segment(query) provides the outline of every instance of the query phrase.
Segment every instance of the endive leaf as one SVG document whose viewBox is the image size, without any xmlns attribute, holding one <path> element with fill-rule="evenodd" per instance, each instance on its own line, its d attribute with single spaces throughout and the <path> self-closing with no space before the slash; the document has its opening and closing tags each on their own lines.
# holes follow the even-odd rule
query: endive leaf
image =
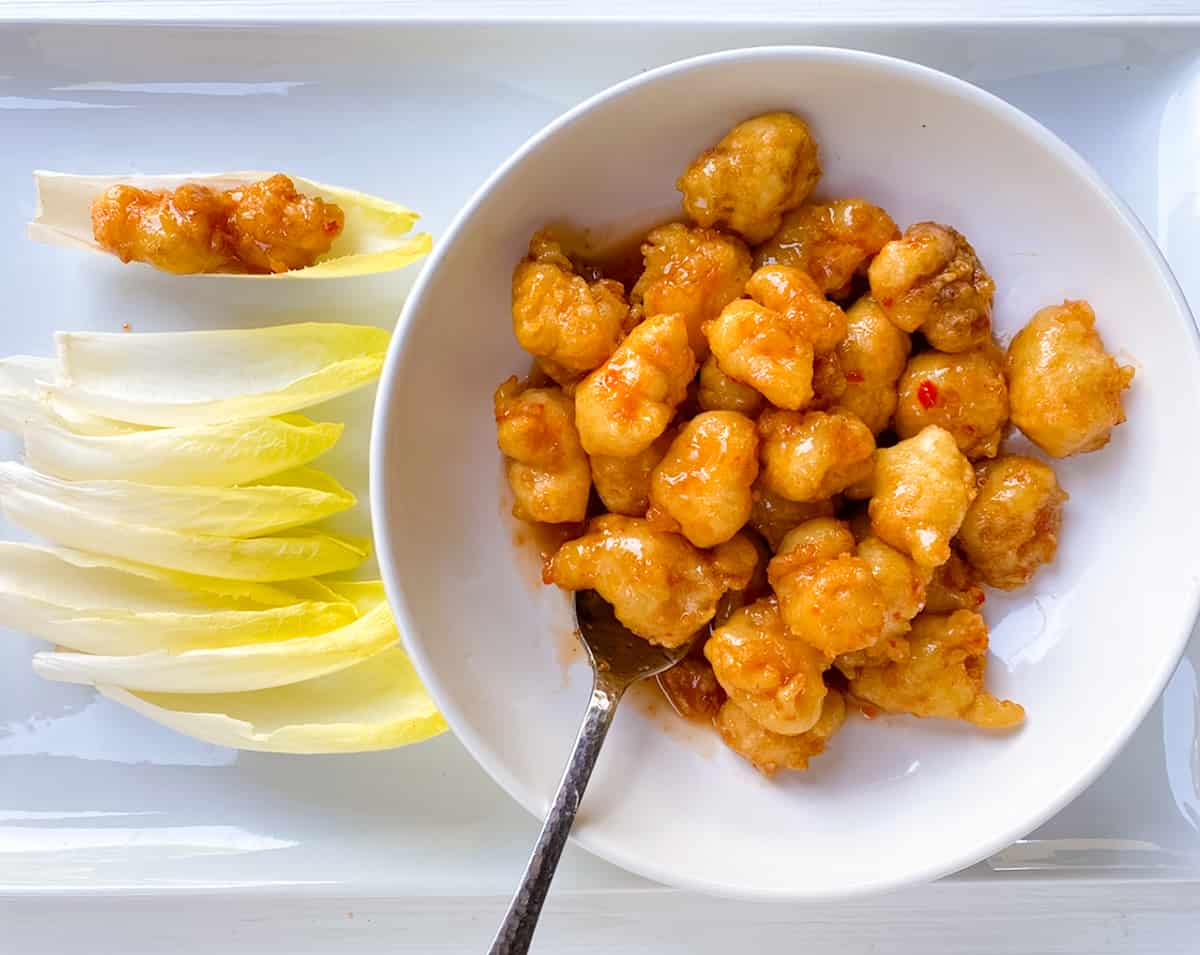
<svg viewBox="0 0 1200 955">
<path fill-rule="evenodd" d="M 225 486 L 249 483 L 307 463 L 334 446 L 344 429 L 340 423 L 316 423 L 300 415 L 281 416 L 190 427 L 154 429 L 104 436 L 79 434 L 49 421 L 32 422 L 22 429 L 26 462 L 37 470 L 67 480 L 108 479 L 177 486 L 190 485 Z"/>
<path fill-rule="evenodd" d="M 42 652 L 34 655 L 34 671 L 45 678 L 67 682 L 112 686 L 128 689 L 176 693 L 232 693 L 287 685 L 341 670 L 386 650 L 397 642 L 397 633 L 380 585 L 379 599 L 372 608 L 350 624 L 324 634 L 276 642 L 260 643 L 221 648 L 190 650 L 175 654 L 163 651 L 130 656 L 93 655 L 69 652 Z"/>
<path fill-rule="evenodd" d="M 333 278 L 387 271 L 405 266 L 429 253 L 431 240 L 428 234 L 407 235 L 420 216 L 406 207 L 372 196 L 290 175 L 299 192 L 338 204 L 345 214 L 345 228 L 328 253 L 311 266 L 274 275 L 221 275 L 228 277 L 278 280 L 289 278 Z M 111 185 L 126 184 L 145 189 L 174 189 L 186 183 L 200 184 L 222 191 L 265 179 L 274 173 L 251 171 L 211 174 L 140 176 L 85 176 L 43 171 L 34 172 L 37 206 L 34 220 L 28 224 L 28 237 L 43 242 L 108 254 L 93 239 L 90 203 Z"/>
<path fill-rule="evenodd" d="M 9 520 L 55 543 L 82 550 L 119 557 L 136 562 L 195 574 L 258 582 L 281 581 L 353 569 L 365 560 L 370 550 L 366 541 L 298 529 L 271 536 L 243 538 L 188 533 L 107 520 L 85 509 L 13 484 L 9 471 L 0 471 L 0 509 Z"/>
<path fill-rule="evenodd" d="M 0 360 L 0 428 L 19 432 L 34 423 L 46 422 L 64 427 L 77 434 L 92 435 L 113 435 L 142 430 L 139 426 L 94 416 L 77 408 L 70 403 L 53 398 L 48 385 L 57 378 L 57 362 L 53 359 L 18 355 Z"/>
<path fill-rule="evenodd" d="M 288 473 L 275 482 L 235 488 L 153 485 L 123 481 L 93 480 L 70 482 L 40 473 L 14 462 L 0 462 L 0 490 L 16 489 L 48 498 L 65 507 L 75 508 L 93 518 L 117 524 L 134 524 L 191 534 L 244 538 L 266 535 L 311 523 L 352 507 L 356 498 L 327 474 L 307 469 Z"/>
<path fill-rule="evenodd" d="M 303 323 L 259 328 L 165 333 L 57 333 L 59 377 L 51 393 L 94 415 L 150 426 L 200 425 L 283 414 L 331 399 L 373 381 L 380 372 L 390 336 L 386 330 L 370 326 L 330 323 Z M 248 382 L 256 390 L 246 393 Z"/>
<path fill-rule="evenodd" d="M 195 694 L 137 693 L 101 684 L 100 693 L 167 727 L 212 744 L 257 751 L 301 754 L 358 752 L 396 747 L 418 742 L 443 732 L 447 725 L 424 690 L 407 655 L 400 647 L 393 647 L 362 662 L 332 674 L 283 687 L 230 694 Z"/>
<path fill-rule="evenodd" d="M 209 579 L 160 572 L 66 550 L 0 542 L 0 618 L 5 624 L 69 649 L 90 653 L 120 655 L 183 650 L 282 640 L 318 634 L 346 625 L 359 616 L 354 604 L 323 588 L 330 601 L 307 600 L 285 603 L 290 595 L 265 586 L 214 582 L 229 593 L 213 592 Z"/>
</svg>

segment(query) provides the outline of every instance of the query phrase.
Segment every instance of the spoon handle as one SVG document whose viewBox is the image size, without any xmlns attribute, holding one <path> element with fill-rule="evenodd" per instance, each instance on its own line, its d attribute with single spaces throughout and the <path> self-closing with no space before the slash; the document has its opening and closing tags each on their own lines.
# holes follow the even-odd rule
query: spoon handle
<svg viewBox="0 0 1200 955">
<path fill-rule="evenodd" d="M 625 687 L 599 676 L 594 684 L 588 708 L 553 803 L 526 868 L 521 884 L 514 897 L 490 950 L 490 955 L 523 955 L 528 951 L 540 913 L 585 790 Z"/>
</svg>

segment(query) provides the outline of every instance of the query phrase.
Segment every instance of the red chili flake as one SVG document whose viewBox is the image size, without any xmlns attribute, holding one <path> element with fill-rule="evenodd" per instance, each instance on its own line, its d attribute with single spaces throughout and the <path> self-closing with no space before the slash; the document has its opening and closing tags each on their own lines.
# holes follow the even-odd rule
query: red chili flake
<svg viewBox="0 0 1200 955">
<path fill-rule="evenodd" d="M 847 382 L 854 383 L 860 383 L 865 380 L 865 376 L 861 371 L 855 370 L 852 370 L 845 372 L 844 377 Z"/>
<path fill-rule="evenodd" d="M 922 407 L 928 409 L 934 406 L 938 400 L 938 388 L 931 380 L 924 380 L 919 385 L 917 389 L 917 398 Z"/>
<path fill-rule="evenodd" d="M 335 220 L 329 220 L 324 223 L 324 231 L 329 234 L 337 234 L 341 228 L 341 224 Z"/>
</svg>

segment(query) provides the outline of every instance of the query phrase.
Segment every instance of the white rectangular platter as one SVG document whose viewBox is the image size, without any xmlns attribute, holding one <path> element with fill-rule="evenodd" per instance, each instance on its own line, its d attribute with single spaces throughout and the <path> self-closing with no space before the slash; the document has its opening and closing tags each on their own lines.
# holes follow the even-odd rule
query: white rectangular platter
<svg viewBox="0 0 1200 955">
<path fill-rule="evenodd" d="M 1040 119 L 1089 158 L 1142 218 L 1164 250 L 1195 308 L 1200 300 L 1200 22 L 1098 22 L 1054 25 L 758 25 L 467 23 L 223 26 L 0 25 L 0 284 L 6 299 L 0 318 L 0 354 L 49 352 L 54 329 L 151 330 L 223 326 L 305 317 L 391 324 L 413 277 L 411 273 L 325 283 L 254 283 L 174 278 L 24 241 L 24 223 L 34 211 L 30 173 L 35 168 L 118 173 L 258 168 L 286 170 L 397 199 L 420 209 L 436 238 L 481 180 L 532 132 L 577 101 L 628 75 L 678 58 L 736 46 L 799 43 L 857 47 L 916 60 L 989 88 Z M 353 757 L 305 758 L 235 753 L 175 736 L 77 687 L 38 682 L 28 668 L 33 641 L 3 632 L 0 638 L 0 895 L 244 892 L 356 898 L 501 896 L 513 886 L 537 826 L 475 767 L 452 737 L 402 751 Z M 1196 637 L 1162 699 L 1112 768 L 1075 803 L 1031 837 L 948 882 L 1026 880 L 1043 876 L 1200 884 L 1200 640 Z M 556 899 L 608 890 L 656 893 L 657 888 L 572 849 L 558 878 Z M 335 464 L 363 498 L 367 420 L 365 401 L 350 401 L 328 415 L 351 423 Z M 1195 435 L 1195 422 L 1180 421 L 1181 440 Z"/>
</svg>

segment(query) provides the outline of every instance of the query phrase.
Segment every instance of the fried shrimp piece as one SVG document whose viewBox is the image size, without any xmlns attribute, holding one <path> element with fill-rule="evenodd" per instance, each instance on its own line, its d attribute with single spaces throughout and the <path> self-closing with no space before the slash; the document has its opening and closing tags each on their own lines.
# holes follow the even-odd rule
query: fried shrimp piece
<svg viewBox="0 0 1200 955">
<path fill-rule="evenodd" d="M 884 637 L 893 637 L 909 632 L 911 620 L 924 608 L 926 601 L 926 587 L 931 577 L 931 571 L 918 565 L 906 555 L 874 536 L 869 536 L 857 544 L 857 553 L 868 565 L 883 595 L 885 610 Z"/>
<path fill-rule="evenodd" d="M 733 378 L 722 371 L 714 356 L 710 354 L 702 364 L 699 374 L 699 384 L 697 397 L 700 408 L 707 411 L 734 411 L 754 418 L 765 406 L 766 402 L 762 395 L 752 387 Z"/>
<path fill-rule="evenodd" d="M 784 315 L 750 300 L 738 299 L 725 307 L 717 318 L 703 327 L 719 367 L 726 375 L 755 389 L 775 406 L 795 410 L 802 408 L 813 398 L 813 346 Z"/>
<path fill-rule="evenodd" d="M 832 517 L 834 513 L 833 501 L 829 499 L 804 503 L 792 501 L 774 493 L 765 487 L 761 475 L 752 488 L 753 501 L 749 523 L 767 542 L 772 551 L 776 550 L 788 532 L 801 524 L 818 517 Z"/>
<path fill-rule="evenodd" d="M 810 729 L 800 734 L 788 735 L 772 732 L 753 719 L 746 710 L 736 703 L 728 701 L 721 706 L 714 722 L 725 744 L 769 778 L 779 770 L 804 770 L 808 768 L 809 761 L 823 752 L 829 740 L 844 724 L 846 713 L 845 697 L 836 690 L 830 689 L 824 698 L 819 719 Z"/>
<path fill-rule="evenodd" d="M 985 594 L 979 583 L 979 574 L 956 550 L 952 550 L 950 558 L 946 562 L 935 569 L 926 590 L 925 612 L 930 613 L 949 613 L 962 609 L 976 611 L 985 604 Z"/>
<path fill-rule="evenodd" d="M 895 223 L 884 210 L 860 198 L 848 198 L 825 203 L 807 203 L 785 215 L 779 230 L 755 252 L 754 262 L 756 266 L 776 264 L 799 268 L 812 277 L 825 295 L 843 298 L 854 276 L 890 241 L 899 237 L 900 233 Z"/>
<path fill-rule="evenodd" d="M 822 674 L 828 663 L 821 653 L 788 633 L 774 598 L 764 598 L 734 612 L 726 623 L 715 630 L 705 645 L 704 651 L 718 681 L 730 698 L 756 722 L 773 732 L 788 735 L 804 733 L 817 723 L 827 691 Z"/>
<path fill-rule="evenodd" d="M 666 429 L 678 406 L 686 396 L 688 387 L 696 371 L 696 362 L 688 342 L 686 321 L 679 315 L 651 316 L 633 329 L 608 360 L 584 379 L 575 389 L 576 419 L 584 449 L 591 455 L 633 456 L 646 449 Z"/>
<path fill-rule="evenodd" d="M 522 520 L 549 523 L 577 522 L 585 518 L 591 484 L 589 465 L 575 428 L 573 402 L 557 388 L 523 388 L 515 376 L 505 381 L 494 394 L 494 406 L 498 445 L 505 458 L 505 472 L 515 499 L 513 514 Z"/>
<path fill-rule="evenodd" d="M 140 261 L 175 274 L 226 272 L 275 273 L 306 267 L 328 252 L 344 228 L 344 214 L 337 205 L 299 193 L 290 177 L 281 174 L 222 193 L 200 184 L 184 184 L 173 191 L 145 190 L 127 185 L 111 186 L 91 203 L 93 238 L 101 247 L 117 255 L 123 262 Z"/>
<path fill-rule="evenodd" d="M 855 540 L 845 523 L 829 518 L 818 518 L 800 525 L 786 535 L 768 567 L 768 578 L 778 598 L 782 619 L 791 633 L 830 658 L 871 646 L 878 641 L 885 627 L 887 609 L 886 598 L 869 562 L 854 554 Z"/>
<path fill-rule="evenodd" d="M 803 270 L 783 265 L 767 265 L 756 270 L 750 277 L 745 287 L 746 295 L 765 307 L 782 314 L 796 332 L 811 343 L 815 355 L 824 355 L 831 353 L 847 334 L 847 317 L 838 305 L 827 300 L 817 283 Z"/>
<path fill-rule="evenodd" d="M 709 551 L 699 550 L 678 534 L 656 530 L 644 519 L 608 514 L 593 519 L 582 536 L 564 543 L 548 564 L 544 579 L 568 591 L 594 589 L 613 606 L 617 618 L 633 632 L 651 642 L 670 647 L 685 643 L 714 617 L 720 599 L 726 591 L 742 589 L 749 583 L 759 557 L 755 545 L 743 534 Z"/>
<path fill-rule="evenodd" d="M 630 457 L 603 455 L 590 456 L 592 482 L 605 507 L 611 512 L 636 517 L 644 517 L 650 505 L 650 489 L 653 470 L 663 458 L 675 437 L 675 429 L 669 428 L 645 449 Z"/>
<path fill-rule="evenodd" d="M 890 321 L 873 298 L 864 295 L 846 312 L 847 332 L 835 351 L 845 385 L 843 393 L 837 400 L 836 406 L 852 412 L 876 435 L 885 429 L 897 407 L 898 397 L 898 382 L 905 368 L 911 346 L 909 336 Z"/>
<path fill-rule="evenodd" d="M 974 469 L 959 450 L 953 436 L 942 428 L 930 425 L 913 437 L 876 452 L 872 494 L 869 510 L 873 532 L 885 542 L 907 554 L 921 566 L 931 569 L 943 563 L 950 557 L 950 542 L 960 528 L 968 508 L 976 495 Z"/>
<path fill-rule="evenodd" d="M 678 179 L 676 187 L 682 194 L 685 213 L 703 228 L 722 225 L 741 235 L 751 244 L 761 243 L 778 230 L 784 213 L 800 205 L 816 185 L 821 173 L 817 146 L 806 124 L 797 116 L 784 112 L 771 112 L 754 117 L 737 125 L 714 146 L 698 156 Z"/>
<path fill-rule="evenodd" d="M 737 412 L 703 412 L 684 425 L 652 475 L 650 497 L 652 506 L 648 518 L 657 525 L 663 518 L 672 530 L 678 528 L 689 541 L 698 547 L 713 547 L 733 537 L 748 520 L 752 504 L 751 487 L 758 473 L 758 435 L 753 421 Z"/>
<path fill-rule="evenodd" d="M 767 489 L 785 498 L 800 502 L 814 502 L 826 499 L 869 476 L 872 470 L 875 442 L 870 430 L 850 412 L 827 413 L 818 411 L 800 412 L 769 409 L 759 417 L 758 429 L 761 440 L 762 482 Z"/>
<path fill-rule="evenodd" d="M 959 448 L 968 459 L 992 458 L 997 453 L 1009 415 L 1008 391 L 1004 375 L 1002 354 L 990 345 L 953 354 L 934 351 L 923 352 L 910 359 L 899 383 L 898 405 L 895 414 L 894 428 L 901 439 L 911 437 L 929 425 L 938 425 L 953 435 Z"/>
<path fill-rule="evenodd" d="M 945 352 L 963 351 L 986 342 L 990 335 L 990 317 L 995 285 L 966 238 L 952 228 L 931 221 L 912 225 L 901 238 L 887 243 L 871 263 L 868 272 L 872 295 L 892 322 L 906 332 L 922 331 L 932 347 Z"/>
<path fill-rule="evenodd" d="M 1122 405 L 1122 391 L 1129 387 L 1135 374 L 1133 367 L 1119 365 L 1106 351 L 1095 325 L 1095 313 L 1087 301 L 1066 301 L 1061 305 L 1040 309 L 1010 343 L 1007 359 L 1012 419 L 1019 429 L 1046 453 L 1058 458 L 1099 450 L 1109 442 L 1112 429 L 1126 420 Z"/>
<path fill-rule="evenodd" d="M 690 343 L 698 360 L 703 361 L 709 351 L 708 343 L 701 330 L 702 324 L 715 318 L 727 304 L 740 296 L 751 273 L 750 254 L 744 242 L 736 237 L 712 229 L 694 228 L 681 223 L 673 223 L 651 230 L 641 248 L 646 268 L 631 290 L 631 302 L 641 305 L 646 315 L 675 313 L 683 315 L 687 323 Z"/>
<path fill-rule="evenodd" d="M 909 653 L 905 659 L 863 668 L 849 683 L 851 696 L 888 712 L 963 720 L 984 728 L 994 729 L 1011 728 L 1024 720 L 1024 709 L 1014 702 L 998 699 L 983 689 L 988 645 L 988 630 L 983 618 L 977 613 L 964 610 L 945 615 L 923 614 L 915 619 L 908 639 Z"/>
<path fill-rule="evenodd" d="M 542 229 L 531 238 L 528 256 L 515 268 L 512 285 L 512 317 L 515 337 L 522 348 L 537 358 L 546 373 L 562 384 L 568 384 L 601 365 L 613 354 L 621 340 L 630 313 L 620 282 L 602 278 L 590 284 L 575 272 L 569 259 L 548 231 Z"/>
<path fill-rule="evenodd" d="M 1062 518 L 1061 509 L 1068 496 L 1061 488 L 1052 469 L 1040 461 L 1020 455 L 1007 455 L 976 466 L 979 492 L 967 513 L 957 539 L 966 557 L 988 585 L 1010 591 L 1025 585 L 1040 566 L 1050 562 L 1055 555 Z"/>
</svg>

